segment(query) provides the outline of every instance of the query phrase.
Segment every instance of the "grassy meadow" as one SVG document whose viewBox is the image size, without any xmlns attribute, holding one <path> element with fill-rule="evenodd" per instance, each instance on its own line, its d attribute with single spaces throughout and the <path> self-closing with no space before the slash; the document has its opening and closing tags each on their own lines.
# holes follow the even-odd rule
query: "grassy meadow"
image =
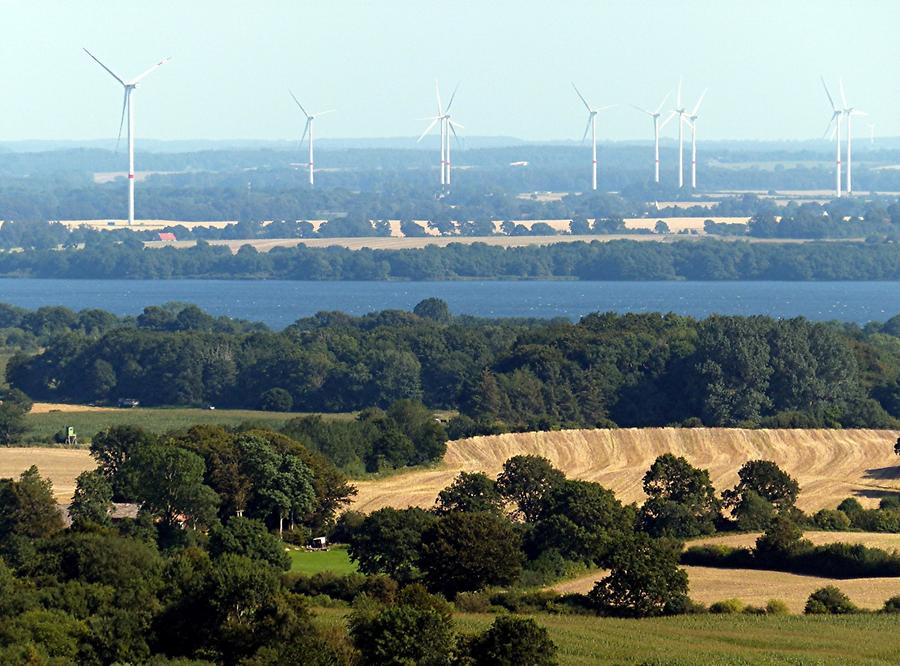
<svg viewBox="0 0 900 666">
<path fill-rule="evenodd" d="M 874 666 L 896 664 L 900 658 L 900 636 L 896 615 L 801 616 L 700 615 L 633 620 L 580 615 L 537 614 L 531 616 L 537 623 L 547 628 L 558 649 L 558 661 L 563 666 L 583 666 L 600 664 L 666 666 L 832 665 L 855 664 Z M 469 633 L 485 630 L 497 615 L 458 613 L 454 616 L 458 632 Z M 315 621 L 322 626 L 342 626 L 349 611 L 344 608 L 315 608 Z"/>
<path fill-rule="evenodd" d="M 332 572 L 338 575 L 343 575 L 356 572 L 358 567 L 350 559 L 346 548 L 332 548 L 325 551 L 308 551 L 300 549 L 293 549 L 288 552 L 291 559 L 291 567 L 290 571 L 310 575 L 326 571 Z"/>
<path fill-rule="evenodd" d="M 25 418 L 29 429 L 22 439 L 22 445 L 46 445 L 52 443 L 54 434 L 67 426 L 74 426 L 80 444 L 88 445 L 92 436 L 110 426 L 127 425 L 138 425 L 146 430 L 158 433 L 200 424 L 211 424 L 234 426 L 248 422 L 255 423 L 273 428 L 279 428 L 289 419 L 310 415 L 303 413 L 287 413 L 246 410 L 232 410 L 222 409 L 210 410 L 195 408 L 134 408 L 85 411 L 45 411 L 29 413 Z M 353 418 L 353 414 L 329 414 L 321 416 L 331 419 Z"/>
</svg>

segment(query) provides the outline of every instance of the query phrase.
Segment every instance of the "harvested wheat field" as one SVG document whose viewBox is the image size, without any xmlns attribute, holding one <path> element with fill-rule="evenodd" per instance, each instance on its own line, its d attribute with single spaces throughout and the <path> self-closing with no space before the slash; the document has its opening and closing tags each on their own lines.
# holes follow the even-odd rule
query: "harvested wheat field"
<svg viewBox="0 0 900 666">
<path fill-rule="evenodd" d="M 87 450 L 65 449 L 41 447 L 13 447 L 9 448 L 0 448 L 0 478 L 15 478 L 32 465 L 37 465 L 41 475 L 52 480 L 54 494 L 57 500 L 67 505 L 75 491 L 75 479 L 82 472 L 95 468 L 96 464 Z"/>
<path fill-rule="evenodd" d="M 400 474 L 380 480 L 359 482 L 355 509 L 368 512 L 382 507 L 431 506 L 440 490 L 449 484 L 460 471 L 482 471 L 492 476 L 497 474 L 505 460 L 517 454 L 532 454 L 546 457 L 570 477 L 598 482 L 613 490 L 623 502 L 640 502 L 643 498 L 641 483 L 643 475 L 656 457 L 667 452 L 686 457 L 692 464 L 709 470 L 714 484 L 719 491 L 736 484 L 738 467 L 749 459 L 771 459 L 799 480 L 801 487 L 798 506 L 807 511 L 836 506 L 844 497 L 855 496 L 865 505 L 874 506 L 882 495 L 900 490 L 900 467 L 892 449 L 899 431 L 856 430 L 742 429 L 704 428 L 649 428 L 645 429 L 584 430 L 519 433 L 476 437 L 449 442 L 444 461 L 436 468 Z"/>
<path fill-rule="evenodd" d="M 838 542 L 857 544 L 889 551 L 900 551 L 900 534 L 872 532 L 805 531 L 803 537 L 816 545 L 825 545 Z M 745 547 L 753 547 L 761 533 L 745 533 L 718 535 L 690 540 L 686 546 L 711 545 L 718 545 L 736 548 Z"/>
<path fill-rule="evenodd" d="M 63 403 L 33 403 L 30 413 L 35 414 L 43 414 L 57 412 L 67 413 L 84 412 L 99 412 L 122 411 L 117 408 Z"/>
<path fill-rule="evenodd" d="M 815 590 L 828 585 L 836 585 L 860 607 L 874 609 L 882 607 L 885 600 L 900 593 L 900 578 L 880 578 L 834 579 L 771 571 L 685 566 L 689 579 L 689 596 L 696 601 L 707 604 L 726 599 L 737 598 L 749 605 L 764 606 L 769 599 L 778 599 L 785 602 L 793 613 L 801 613 L 808 597 Z M 607 574 L 600 570 L 587 575 L 557 584 L 552 588 L 561 593 L 588 593 L 593 587 L 595 582 Z"/>
</svg>

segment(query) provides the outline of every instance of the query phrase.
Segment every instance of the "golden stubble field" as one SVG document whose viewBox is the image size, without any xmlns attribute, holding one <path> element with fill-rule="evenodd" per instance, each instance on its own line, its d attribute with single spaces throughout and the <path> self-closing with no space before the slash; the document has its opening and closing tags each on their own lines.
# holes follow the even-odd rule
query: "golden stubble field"
<svg viewBox="0 0 900 666">
<path fill-rule="evenodd" d="M 641 479 L 655 458 L 666 452 L 686 457 L 693 465 L 708 469 L 718 491 L 735 485 L 739 466 L 750 459 L 771 459 L 798 479 L 801 489 L 798 506 L 807 512 L 834 506 L 847 496 L 855 496 L 865 505 L 873 506 L 886 493 L 900 491 L 900 462 L 892 451 L 898 431 L 858 430 L 733 429 L 715 428 L 650 428 L 642 429 L 586 430 L 519 433 L 477 437 L 449 442 L 443 462 L 432 469 L 403 473 L 379 480 L 358 482 L 359 492 L 354 508 L 367 512 L 383 507 L 431 506 L 440 490 L 448 485 L 460 471 L 481 471 L 493 476 L 499 472 L 505 460 L 520 453 L 544 456 L 570 477 L 598 482 L 613 490 L 624 503 L 643 501 Z"/>
</svg>

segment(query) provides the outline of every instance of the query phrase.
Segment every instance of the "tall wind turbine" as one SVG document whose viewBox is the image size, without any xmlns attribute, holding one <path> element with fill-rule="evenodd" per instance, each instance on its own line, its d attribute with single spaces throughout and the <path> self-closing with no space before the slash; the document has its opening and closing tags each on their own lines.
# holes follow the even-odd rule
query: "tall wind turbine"
<svg viewBox="0 0 900 666">
<path fill-rule="evenodd" d="M 127 135 L 129 159 L 128 178 L 128 225 L 134 225 L 134 183 L 135 179 L 134 162 L 134 112 L 132 94 L 142 79 L 172 58 L 166 57 L 136 77 L 130 80 L 124 80 L 116 74 L 85 48 L 84 51 L 120 84 L 124 90 L 122 112 L 117 140 L 117 148 L 120 139 L 127 109 Z"/>
<path fill-rule="evenodd" d="M 306 121 L 303 134 L 300 141 L 300 147 L 302 148 L 303 143 L 307 136 L 309 137 L 308 152 L 308 160 L 309 182 L 310 186 L 314 186 L 314 148 L 313 125 L 314 120 L 323 115 L 333 112 L 335 110 L 328 110 L 313 114 L 307 113 L 305 109 L 300 103 L 296 96 L 289 90 L 291 96 L 306 118 Z"/>
<path fill-rule="evenodd" d="M 687 120 L 691 128 L 691 186 L 693 190 L 697 188 L 696 180 L 696 122 L 699 116 L 699 109 L 706 94 L 706 90 L 704 90 L 697 102 L 694 108 L 689 115 Z"/>
<path fill-rule="evenodd" d="M 654 178 L 657 185 L 660 181 L 659 139 L 659 133 L 674 115 L 674 112 L 670 112 L 666 119 L 660 124 L 659 120 L 661 115 L 661 110 L 667 99 L 670 93 L 668 92 L 654 112 L 632 104 L 632 107 L 650 116 L 652 120 L 654 139 Z"/>
<path fill-rule="evenodd" d="M 681 96 L 682 80 L 681 77 L 678 82 L 676 105 L 674 111 L 678 116 L 678 187 L 682 189 L 684 184 L 683 155 L 683 135 L 685 115 L 688 113 L 682 104 Z"/>
<path fill-rule="evenodd" d="M 456 127 L 463 128 L 463 125 L 452 121 L 449 113 L 459 86 L 457 85 L 452 94 L 446 109 L 443 108 L 438 81 L 436 79 L 435 84 L 437 107 L 437 115 L 426 119 L 432 121 L 416 141 L 420 142 L 436 125 L 439 125 L 440 135 L 440 182 L 442 187 L 450 184 L 450 142 L 449 138 L 451 133 L 456 137 Z"/>
<path fill-rule="evenodd" d="M 841 122 L 842 110 L 836 106 L 832 97 L 823 78 L 822 79 L 822 84 L 832 108 L 833 112 L 825 133 L 826 137 L 834 124 L 833 138 L 836 139 L 836 186 L 835 193 L 836 197 L 840 198 L 842 194 L 842 175 L 841 152 Z"/>
<path fill-rule="evenodd" d="M 597 190 L 597 149 L 596 126 L 596 117 L 599 112 L 611 108 L 616 105 L 609 105 L 597 108 L 591 106 L 577 88 L 573 82 L 572 84 L 574 90 L 583 103 L 589 114 L 582 140 L 583 142 L 590 130 L 591 135 L 592 153 L 592 190 Z"/>
<path fill-rule="evenodd" d="M 847 162 L 846 185 L 846 191 L 848 195 L 852 194 L 852 116 L 869 115 L 864 112 L 849 106 L 847 103 L 842 78 L 839 82 L 839 88 L 841 97 L 842 111 L 846 118 L 847 140 Z"/>
</svg>

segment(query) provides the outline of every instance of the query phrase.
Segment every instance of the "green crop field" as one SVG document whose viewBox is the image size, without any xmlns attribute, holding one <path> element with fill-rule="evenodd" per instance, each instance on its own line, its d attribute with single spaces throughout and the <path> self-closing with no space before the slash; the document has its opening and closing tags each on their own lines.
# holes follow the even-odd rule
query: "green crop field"
<svg viewBox="0 0 900 666">
<path fill-rule="evenodd" d="M 25 416 L 29 429 L 20 442 L 23 446 L 32 445 L 45 445 L 51 443 L 54 434 L 67 426 L 73 426 L 82 444 L 87 445 L 94 434 L 110 426 L 123 425 L 137 425 L 147 430 L 158 433 L 199 424 L 215 424 L 234 426 L 247 422 L 278 428 L 289 419 L 310 414 L 220 409 L 214 410 L 179 408 L 135 408 L 104 411 L 79 411 L 32 413 Z M 352 418 L 353 414 L 322 414 L 324 418 L 335 419 Z"/>
<path fill-rule="evenodd" d="M 357 568 L 355 563 L 351 561 L 346 548 L 333 548 L 326 551 L 291 550 L 289 554 L 291 559 L 291 571 L 306 574 L 312 574 L 327 571 L 340 575 L 356 572 Z"/>
<path fill-rule="evenodd" d="M 865 665 L 893 665 L 900 662 L 900 622 L 896 615 L 794 616 L 704 615 L 631 620 L 575 615 L 538 614 L 530 617 L 547 628 L 558 649 L 559 664 L 584 666 L 598 664 L 671 666 L 828 665 L 858 664 Z M 488 614 L 456 614 L 455 619 L 458 631 L 472 633 L 486 629 L 496 616 Z M 315 608 L 316 622 L 321 625 L 338 626 L 343 625 L 348 609 Z"/>
</svg>

